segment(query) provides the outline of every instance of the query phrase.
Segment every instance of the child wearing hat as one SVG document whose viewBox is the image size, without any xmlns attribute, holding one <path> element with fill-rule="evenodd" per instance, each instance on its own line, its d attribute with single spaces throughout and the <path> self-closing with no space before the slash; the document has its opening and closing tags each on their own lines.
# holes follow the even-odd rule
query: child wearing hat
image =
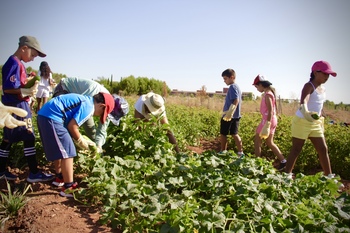
<svg viewBox="0 0 350 233">
<path fill-rule="evenodd" d="M 95 143 L 83 137 L 79 131 L 79 127 L 88 119 L 93 116 L 99 116 L 101 124 L 105 123 L 108 116 L 113 109 L 115 104 L 113 96 L 107 93 L 98 93 L 92 97 L 71 93 L 53 98 L 49 101 L 39 110 L 37 120 L 39 131 L 46 157 L 48 161 L 53 161 L 55 166 L 56 178 L 53 184 L 57 186 L 63 186 L 62 190 L 60 193 L 61 196 L 72 197 L 71 191 L 77 188 L 77 183 L 74 182 L 73 175 L 73 159 L 76 155 L 76 149 L 74 144 L 81 149 L 89 149 L 89 145 L 94 147 Z"/>
<path fill-rule="evenodd" d="M 115 101 L 115 107 L 104 123 L 99 122 L 96 129 L 93 118 L 89 118 L 83 125 L 84 130 L 86 134 L 90 139 L 96 143 L 99 153 L 102 153 L 102 146 L 105 144 L 107 136 L 107 129 L 109 125 L 110 121 L 115 125 L 119 125 L 119 120 L 129 112 L 129 104 L 123 97 L 113 94 Z M 99 92 L 110 93 L 104 86 L 97 82 L 92 80 L 85 79 L 73 77 L 68 77 L 60 80 L 54 90 L 53 97 L 56 97 L 60 95 L 70 93 L 74 93 L 84 95 L 93 96 Z"/>
<path fill-rule="evenodd" d="M 316 61 L 312 66 L 309 82 L 305 84 L 301 92 L 300 107 L 297 111 L 292 121 L 292 146 L 285 169 L 285 172 L 291 174 L 297 159 L 302 149 L 306 139 L 310 139 L 316 150 L 325 176 L 335 177 L 332 173 L 328 151 L 324 135 L 324 126 L 323 128 L 324 118 L 320 116 L 323 106 L 324 101 L 326 100 L 325 95 L 325 89 L 322 84 L 326 83 L 330 75 L 336 78 L 337 73 L 333 71 L 329 63 L 325 61 Z"/>
<path fill-rule="evenodd" d="M 279 159 L 280 163 L 278 170 L 283 170 L 286 164 L 286 160 L 282 154 L 280 150 L 273 140 L 275 130 L 277 126 L 277 118 L 276 114 L 277 110 L 275 89 L 272 87 L 272 83 L 265 79 L 265 77 L 261 75 L 257 75 L 257 76 L 254 80 L 253 84 L 259 92 L 263 93 L 262 95 L 260 107 L 260 112 L 262 116 L 262 120 L 256 130 L 255 138 L 254 142 L 255 150 L 255 155 L 259 157 L 261 156 L 261 151 L 262 139 L 266 139 L 266 143 L 267 145 L 277 157 Z"/>
<path fill-rule="evenodd" d="M 165 107 L 165 102 L 163 97 L 158 94 L 152 93 L 154 92 L 150 92 L 148 93 L 140 96 L 138 100 L 136 102 L 134 106 L 135 107 L 134 116 L 136 118 L 146 120 L 146 121 L 150 119 L 154 116 L 160 119 L 161 124 L 169 124 L 168 121 L 166 114 Z M 177 142 L 175 137 L 171 131 L 168 131 L 167 135 L 169 139 L 169 142 L 173 144 L 176 147 L 174 148 L 177 153 L 181 152 L 180 151 L 178 147 Z"/>
<path fill-rule="evenodd" d="M 37 168 L 34 128 L 32 126 L 32 115 L 29 103 L 30 98 L 36 94 L 38 83 L 35 84 L 31 87 L 26 88 L 27 76 L 25 67 L 22 62 L 29 62 L 34 60 L 36 56 L 45 57 L 46 55 L 41 49 L 39 43 L 35 37 L 29 36 L 23 36 L 19 38 L 19 43 L 18 48 L 14 54 L 6 61 L 2 68 L 2 85 L 3 91 L 2 98 L 2 103 L 7 106 L 19 108 L 27 112 L 27 114 L 14 116 L 17 120 L 25 122 L 27 124 L 15 128 L 7 127 L 3 128 L 3 139 L 0 145 L 0 179 L 6 178 L 8 180 L 16 180 L 17 176 L 9 172 L 6 167 L 12 144 L 23 141 L 24 156 L 27 160 L 30 172 L 27 178 L 28 183 L 48 181 L 54 179 L 53 175 L 45 173 Z"/>
</svg>

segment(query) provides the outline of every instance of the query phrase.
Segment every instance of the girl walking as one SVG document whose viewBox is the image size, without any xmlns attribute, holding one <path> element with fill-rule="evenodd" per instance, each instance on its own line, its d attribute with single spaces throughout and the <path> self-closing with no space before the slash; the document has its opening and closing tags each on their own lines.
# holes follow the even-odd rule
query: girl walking
<svg viewBox="0 0 350 233">
<path fill-rule="evenodd" d="M 286 165 L 286 160 L 282 154 L 280 150 L 273 140 L 275 130 L 277 126 L 277 120 L 276 111 L 277 111 L 275 90 L 272 86 L 272 83 L 265 79 L 263 75 L 258 75 L 254 80 L 253 84 L 259 92 L 263 93 L 262 95 L 260 107 L 260 112 L 262 116 L 262 120 L 256 130 L 254 145 L 255 147 L 255 155 L 259 157 L 261 156 L 261 150 L 262 140 L 266 139 L 267 146 L 271 149 L 275 156 L 279 159 L 280 163 L 278 170 L 283 170 Z"/>
</svg>

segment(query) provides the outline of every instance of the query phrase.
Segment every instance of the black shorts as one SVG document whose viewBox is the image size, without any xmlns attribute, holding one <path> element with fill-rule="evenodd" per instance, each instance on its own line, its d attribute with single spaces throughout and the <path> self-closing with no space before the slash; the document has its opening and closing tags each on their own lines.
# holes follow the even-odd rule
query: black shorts
<svg viewBox="0 0 350 233">
<path fill-rule="evenodd" d="M 221 119 L 220 126 L 220 134 L 225 135 L 236 135 L 238 134 L 239 124 L 240 118 L 234 118 L 230 121 L 224 121 L 222 117 Z"/>
</svg>

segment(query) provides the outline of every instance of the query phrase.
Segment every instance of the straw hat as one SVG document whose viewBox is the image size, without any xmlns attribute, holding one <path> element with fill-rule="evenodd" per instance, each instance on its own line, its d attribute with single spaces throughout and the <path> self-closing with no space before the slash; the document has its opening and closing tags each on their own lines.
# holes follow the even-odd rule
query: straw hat
<svg viewBox="0 0 350 233">
<path fill-rule="evenodd" d="M 165 102 L 163 97 L 159 95 L 152 92 L 149 93 L 145 95 L 142 95 L 142 100 L 152 115 L 157 116 L 164 112 L 165 110 L 164 102 L 165 104 Z"/>
</svg>

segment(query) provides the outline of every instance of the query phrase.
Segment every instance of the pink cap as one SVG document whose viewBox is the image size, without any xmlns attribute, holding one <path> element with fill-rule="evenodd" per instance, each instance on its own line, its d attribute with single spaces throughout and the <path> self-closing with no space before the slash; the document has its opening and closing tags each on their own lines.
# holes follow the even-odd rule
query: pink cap
<svg viewBox="0 0 350 233">
<path fill-rule="evenodd" d="M 333 71 L 332 70 L 332 69 L 329 63 L 325 61 L 318 61 L 314 63 L 312 67 L 312 71 L 320 71 L 324 73 L 332 75 L 334 77 L 338 76 L 337 75 L 337 73 Z"/>
</svg>

